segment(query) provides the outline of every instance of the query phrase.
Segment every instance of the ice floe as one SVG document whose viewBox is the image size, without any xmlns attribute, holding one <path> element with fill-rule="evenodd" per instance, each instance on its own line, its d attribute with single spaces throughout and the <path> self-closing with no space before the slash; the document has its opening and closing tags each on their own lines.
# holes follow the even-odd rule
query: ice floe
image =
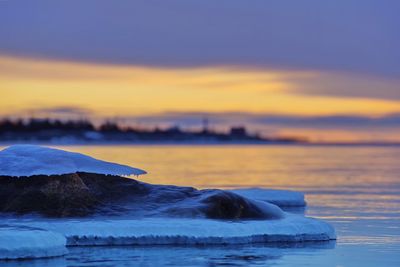
<svg viewBox="0 0 400 267">
<path fill-rule="evenodd" d="M 66 238 L 62 234 L 25 226 L 18 226 L 0 225 L 0 260 L 9 259 L 45 258 L 65 255 L 67 253 L 66 244 Z"/>
<path fill-rule="evenodd" d="M 281 207 L 301 207 L 306 205 L 303 193 L 295 191 L 287 190 L 266 189 L 262 188 L 244 188 L 240 189 L 228 190 L 230 191 L 247 198 L 254 199 L 271 203 Z"/>
<path fill-rule="evenodd" d="M 46 147 L 34 145 L 13 145 L 0 151 L 0 176 L 12 176 L 17 177 L 39 175 L 54 175 L 69 174 L 79 172 L 84 172 L 111 175 L 139 175 L 147 173 L 143 170 L 124 165 L 103 161 L 78 153 L 72 152 Z"/>
<path fill-rule="evenodd" d="M 204 245 L 227 244 L 247 244 L 281 242 L 329 241 L 336 238 L 334 228 L 326 222 L 320 220 L 287 213 L 283 219 L 277 220 L 253 220 L 229 221 L 202 219 L 172 218 L 115 219 L 111 220 L 93 220 L 89 219 L 75 220 L 71 219 L 65 220 L 16 220 L 12 219 L 8 222 L 17 225 L 28 225 L 63 234 L 67 239 L 67 246 L 117 245 Z"/>
<path fill-rule="evenodd" d="M 0 226 L 0 259 L 11 259 L 58 256 L 66 253 L 65 246 L 128 245 L 212 245 L 268 243 L 283 242 L 328 241 L 336 238 L 334 227 L 323 221 L 285 212 L 277 206 L 305 206 L 304 194 L 292 191 L 255 188 L 239 189 L 227 191 L 214 189 L 198 190 L 194 188 L 147 184 L 117 175 L 145 174 L 145 171 L 127 166 L 103 161 L 81 154 L 46 147 L 27 145 L 16 145 L 0 151 L 0 172 L 4 202 L 1 210 L 7 214 L 2 219 L 3 226 Z M 72 203 L 72 205 L 50 206 L 50 210 L 42 210 L 43 203 L 50 200 L 54 203 Z M 37 179 L 13 179 L 35 175 L 44 175 L 37 184 Z M 51 215 L 56 218 L 33 217 L 32 214 Z M 85 208 L 87 212 L 73 213 L 79 208 Z M 26 215 L 22 217 L 15 216 L 13 212 Z"/>
</svg>

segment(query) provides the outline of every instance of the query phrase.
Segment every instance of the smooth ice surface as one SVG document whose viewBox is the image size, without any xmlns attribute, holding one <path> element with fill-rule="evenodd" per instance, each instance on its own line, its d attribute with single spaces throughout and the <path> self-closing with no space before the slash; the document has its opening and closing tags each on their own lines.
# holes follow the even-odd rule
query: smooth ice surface
<svg viewBox="0 0 400 267">
<path fill-rule="evenodd" d="M 68 246 L 105 245 L 153 245 L 168 244 L 172 245 L 223 244 L 246 244 L 259 243 L 316 241 L 331 240 L 336 238 L 335 232 L 332 226 L 320 220 L 292 214 L 286 214 L 285 219 L 275 220 L 241 221 L 232 222 L 204 219 L 153 218 L 117 220 L 45 220 L 21 220 L 9 219 L 8 222 L 18 225 L 29 225 L 60 233 L 67 237 Z"/>
<path fill-rule="evenodd" d="M 147 173 L 143 170 L 123 165 L 100 160 L 81 154 L 57 149 L 34 145 L 13 145 L 0 151 L 0 176 L 12 176 L 16 177 L 38 175 L 57 175 L 74 173 L 79 172 L 84 172 L 111 175 L 139 175 Z"/>
<path fill-rule="evenodd" d="M 13 259 L 36 258 L 52 257 L 65 255 L 67 253 L 66 244 L 66 238 L 61 234 L 44 230 L 28 227 L 23 227 L 2 225 L 0 228 L 0 259 Z"/>
<path fill-rule="evenodd" d="M 301 207 L 306 205 L 304 198 L 304 194 L 300 192 L 288 190 L 267 189 L 261 188 L 245 188 L 241 189 L 228 190 L 230 191 L 247 198 L 263 201 L 269 202 L 279 206 L 294 207 Z"/>
</svg>

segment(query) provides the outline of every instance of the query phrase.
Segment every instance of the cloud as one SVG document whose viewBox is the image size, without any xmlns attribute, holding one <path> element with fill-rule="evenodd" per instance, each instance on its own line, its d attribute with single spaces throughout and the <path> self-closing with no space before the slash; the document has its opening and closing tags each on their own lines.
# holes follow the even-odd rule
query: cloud
<svg viewBox="0 0 400 267">
<path fill-rule="evenodd" d="M 350 72 L 389 77 L 400 78 L 400 33 L 398 29 L 400 2 L 396 0 L 387 0 L 383 2 L 374 0 L 364 0 L 361 5 L 359 0 L 322 1 L 318 0 L 284 1 L 277 0 L 236 1 L 221 0 L 187 1 L 178 0 L 164 1 L 120 1 L 92 0 L 76 2 L 72 1 L 48 1 L 0 1 L 0 53 L 8 55 L 25 55 L 86 61 L 153 66 L 195 66 L 228 65 L 266 68 L 320 70 Z"/>
<path fill-rule="evenodd" d="M 27 116 L 41 117 L 60 118 L 74 118 L 89 117 L 93 116 L 92 110 L 84 108 L 73 106 L 57 106 L 55 107 L 35 108 L 23 109 L 18 112 L 11 115 L 12 117 Z M 3 117 L 7 117 L 7 115 Z"/>
<path fill-rule="evenodd" d="M 35 94 L 40 90 L 37 86 L 43 87 L 45 82 L 52 91 L 69 83 L 69 87 L 63 89 L 71 92 L 80 84 L 83 90 L 94 89 L 98 92 L 101 87 L 108 83 L 112 87 L 112 91 L 122 90 L 125 85 L 129 84 L 128 89 L 131 93 L 139 87 L 147 88 L 159 88 L 160 92 L 170 95 L 172 90 L 191 91 L 196 94 L 207 91 L 209 96 L 218 91 L 225 91 L 228 98 L 241 91 L 246 98 L 258 91 L 259 97 L 264 93 L 272 93 L 276 95 L 284 93 L 288 95 L 301 97 L 318 96 L 340 99 L 356 98 L 395 101 L 400 99 L 400 80 L 386 77 L 372 77 L 365 75 L 342 73 L 314 71 L 282 71 L 271 69 L 262 69 L 230 66 L 209 68 L 161 68 L 104 64 L 92 64 L 76 62 L 0 56 L 0 90 L 7 90 L 9 95 L 15 94 L 17 85 L 23 83 L 25 90 L 35 87 Z M 265 107 L 271 106 L 271 102 L 261 104 Z M 73 99 L 75 105 L 76 95 Z M 338 107 L 344 107 L 343 103 Z M 241 97 L 240 102 L 245 98 Z"/>
<path fill-rule="evenodd" d="M 288 82 L 292 82 L 292 87 L 291 92 L 295 94 L 315 96 L 345 97 L 377 99 L 398 100 L 400 99 L 400 80 L 389 78 L 385 79 L 381 77 L 371 77 L 364 75 L 351 75 L 343 73 L 326 73 L 322 72 L 312 77 L 296 77 L 292 78 L 288 77 Z"/>
</svg>

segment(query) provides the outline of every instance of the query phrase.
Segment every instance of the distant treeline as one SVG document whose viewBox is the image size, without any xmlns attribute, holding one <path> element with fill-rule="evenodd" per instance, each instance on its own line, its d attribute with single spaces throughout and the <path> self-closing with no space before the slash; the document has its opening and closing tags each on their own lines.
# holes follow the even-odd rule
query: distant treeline
<svg viewBox="0 0 400 267">
<path fill-rule="evenodd" d="M 243 127 L 232 127 L 228 133 L 224 133 L 211 131 L 206 128 L 196 131 L 188 131 L 182 130 L 177 126 L 165 129 L 156 128 L 152 129 L 141 129 L 128 126 L 122 126 L 115 122 L 110 121 L 106 121 L 96 126 L 90 120 L 76 120 L 40 119 L 35 118 L 27 119 L 5 119 L 0 120 L 0 141 L 6 142 L 11 141 L 55 142 L 60 143 L 99 142 L 234 142 L 257 143 L 273 142 L 286 143 L 300 142 L 300 140 L 293 138 L 263 138 L 257 135 L 248 134 L 247 130 Z"/>
<path fill-rule="evenodd" d="M 15 132 L 31 132 L 47 130 L 52 130 L 75 131 L 91 131 L 96 130 L 94 126 L 90 121 L 86 120 L 68 120 L 64 121 L 55 119 L 37 119 L 33 118 L 24 120 L 20 119 L 11 120 L 6 118 L 7 119 L 0 120 L 0 132 L 12 131 Z"/>
</svg>

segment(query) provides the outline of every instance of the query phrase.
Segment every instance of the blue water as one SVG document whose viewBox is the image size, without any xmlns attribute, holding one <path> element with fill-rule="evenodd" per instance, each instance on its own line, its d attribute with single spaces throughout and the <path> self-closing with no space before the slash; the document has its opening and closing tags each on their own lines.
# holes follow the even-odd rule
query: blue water
<svg viewBox="0 0 400 267">
<path fill-rule="evenodd" d="M 153 183 L 186 185 L 204 188 L 210 187 L 227 188 L 258 186 L 299 190 L 305 192 L 308 204 L 307 209 L 291 211 L 323 219 L 335 226 L 338 237 L 336 242 L 306 243 L 293 245 L 277 244 L 265 246 L 227 246 L 193 247 L 154 246 L 144 247 L 103 247 L 69 248 L 69 255 L 62 258 L 3 263 L 4 266 L 396 266 L 400 266 L 400 147 L 324 146 L 133 146 L 80 146 L 61 148 L 85 153 L 102 159 L 129 164 L 148 170 L 150 174 L 140 179 Z"/>
</svg>

